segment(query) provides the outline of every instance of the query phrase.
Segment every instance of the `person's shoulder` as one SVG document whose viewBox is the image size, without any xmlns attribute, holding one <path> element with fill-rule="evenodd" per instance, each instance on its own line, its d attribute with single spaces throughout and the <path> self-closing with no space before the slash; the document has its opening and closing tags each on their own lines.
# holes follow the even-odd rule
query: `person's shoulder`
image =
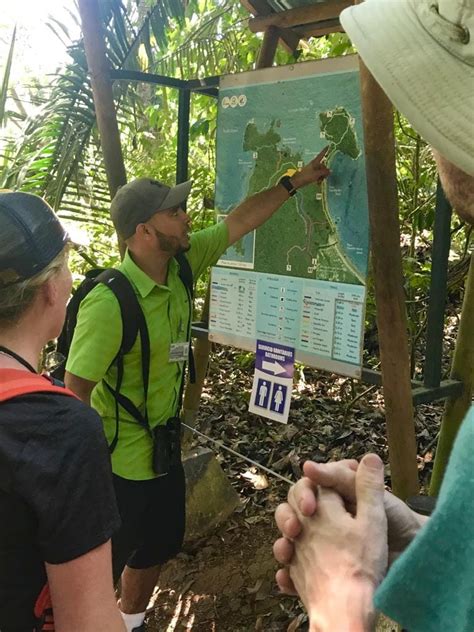
<svg viewBox="0 0 474 632">
<path fill-rule="evenodd" d="M 46 429 L 69 436 L 73 435 L 77 438 L 84 438 L 102 433 L 102 422 L 96 411 L 77 398 L 66 393 L 45 393 L 37 392 L 18 397 L 16 414 L 20 417 L 24 417 L 30 420 L 30 432 L 35 427 L 42 432 Z"/>
<path fill-rule="evenodd" d="M 107 450 L 101 419 L 95 411 L 76 398 L 66 394 L 38 392 L 19 396 L 2 404 L 0 430 L 0 455 L 13 465 L 19 476 L 20 469 L 35 472 L 46 463 L 51 467 L 63 458 L 70 460 L 73 455 L 83 455 L 84 461 L 91 452 L 98 452 L 105 455 Z"/>
<path fill-rule="evenodd" d="M 116 321 L 120 316 L 120 307 L 118 299 L 113 291 L 105 283 L 97 283 L 87 294 L 81 301 L 78 310 L 78 322 L 84 323 L 97 322 L 97 318 L 103 320 L 105 314 L 107 317 L 107 322 Z"/>
<path fill-rule="evenodd" d="M 191 233 L 190 239 L 191 247 L 201 242 L 211 240 L 217 240 L 227 238 L 228 234 L 228 228 L 226 223 L 222 221 L 207 227 Z"/>
<path fill-rule="evenodd" d="M 215 264 L 219 258 L 228 247 L 228 228 L 226 222 L 218 222 L 218 223 L 193 233 L 190 238 L 190 248 L 186 255 L 196 278 L 208 267 Z"/>
<path fill-rule="evenodd" d="M 99 282 L 90 290 L 81 302 L 81 307 L 86 304 L 99 304 L 103 303 L 112 304 L 117 303 L 117 299 L 114 293 L 105 283 Z"/>
</svg>

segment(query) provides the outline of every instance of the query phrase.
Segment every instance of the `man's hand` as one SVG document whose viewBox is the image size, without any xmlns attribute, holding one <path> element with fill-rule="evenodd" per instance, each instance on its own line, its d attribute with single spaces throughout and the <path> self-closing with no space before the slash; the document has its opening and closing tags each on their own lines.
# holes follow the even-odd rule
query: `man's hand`
<svg viewBox="0 0 474 632">
<path fill-rule="evenodd" d="M 299 535 L 294 539 L 294 552 L 289 569 L 289 578 L 308 611 L 311 626 L 319 630 L 331 630 L 368 629 L 372 611 L 372 596 L 375 588 L 384 576 L 387 564 L 387 525 L 383 499 L 384 493 L 383 464 L 377 455 L 365 456 L 355 474 L 355 495 L 357 510 L 354 517 L 347 509 L 340 495 L 331 489 L 319 487 L 316 510 L 313 516 L 307 517 L 301 512 L 301 500 L 294 485 L 289 491 L 288 503 L 301 526 Z M 277 524 L 281 520 L 280 506 L 277 511 Z M 286 588 L 280 581 L 281 570 L 276 578 L 281 587 Z M 345 467 L 350 472 L 354 472 L 349 467 Z"/>
<path fill-rule="evenodd" d="M 298 171 L 291 177 L 291 181 L 294 187 L 298 189 L 311 183 L 316 182 L 319 184 L 330 175 L 330 171 L 323 162 L 330 146 L 327 146 L 312 160 L 299 171 Z"/>
<path fill-rule="evenodd" d="M 355 475 L 358 465 L 357 460 L 344 460 L 325 464 L 319 464 L 309 461 L 304 464 L 303 468 L 305 476 L 292 487 L 292 494 L 299 508 L 302 515 L 308 517 L 315 513 L 317 505 L 317 490 L 318 486 L 331 488 L 339 494 L 343 500 L 346 508 L 353 516 L 356 512 Z M 388 539 L 389 553 L 391 561 L 406 548 L 423 524 L 426 518 L 410 510 L 406 504 L 395 496 L 385 490 L 384 497 L 384 506 L 388 523 Z M 274 553 L 277 560 L 282 564 L 286 565 L 290 563 L 294 552 L 294 546 L 292 540 L 297 537 L 301 530 L 301 525 L 297 515 L 290 504 L 284 503 L 278 506 L 275 514 L 277 525 L 284 537 L 276 541 L 274 545 Z M 277 581 L 281 590 L 289 594 L 295 594 L 295 588 L 286 569 L 281 569 L 277 574 Z"/>
</svg>

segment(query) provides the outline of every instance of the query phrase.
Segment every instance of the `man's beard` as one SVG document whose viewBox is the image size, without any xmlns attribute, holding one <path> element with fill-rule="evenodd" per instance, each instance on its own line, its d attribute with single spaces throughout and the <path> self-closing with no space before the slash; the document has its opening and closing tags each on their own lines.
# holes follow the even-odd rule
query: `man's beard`
<svg viewBox="0 0 474 632">
<path fill-rule="evenodd" d="M 190 244 L 183 246 L 180 241 L 177 237 L 170 237 L 162 233 L 155 228 L 154 227 L 154 231 L 158 241 L 160 250 L 165 253 L 171 256 L 175 256 L 182 253 L 187 252 L 190 248 Z"/>
</svg>

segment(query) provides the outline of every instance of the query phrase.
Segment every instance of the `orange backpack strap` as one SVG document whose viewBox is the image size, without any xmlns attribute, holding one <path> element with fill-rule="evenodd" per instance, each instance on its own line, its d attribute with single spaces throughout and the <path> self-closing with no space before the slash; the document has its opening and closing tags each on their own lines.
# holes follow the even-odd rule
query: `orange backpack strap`
<svg viewBox="0 0 474 632">
<path fill-rule="evenodd" d="M 6 401 L 25 394 L 45 392 L 50 392 L 68 396 L 77 397 L 71 390 L 53 383 L 49 377 L 35 374 L 26 371 L 13 369 L 0 369 L 0 402 Z"/>
<path fill-rule="evenodd" d="M 55 632 L 54 618 L 50 593 L 48 584 L 45 584 L 37 598 L 34 608 L 34 613 L 36 620 L 35 632 Z"/>
</svg>

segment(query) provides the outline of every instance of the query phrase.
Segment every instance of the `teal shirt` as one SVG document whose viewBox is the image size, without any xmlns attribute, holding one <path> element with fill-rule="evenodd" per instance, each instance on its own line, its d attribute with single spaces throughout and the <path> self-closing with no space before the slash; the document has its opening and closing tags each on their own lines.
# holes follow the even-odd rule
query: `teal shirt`
<svg viewBox="0 0 474 632">
<path fill-rule="evenodd" d="M 170 262 L 166 286 L 157 284 L 135 264 L 128 252 L 119 269 L 127 276 L 135 290 L 146 319 L 150 340 L 150 373 L 147 409 L 151 428 L 164 423 L 177 412 L 183 362 L 169 362 L 170 344 L 187 341 L 189 325 L 189 306 L 186 290 L 178 275 L 178 264 L 173 258 Z M 103 383 L 103 377 L 113 388 L 116 383 L 116 367 L 111 365 L 118 352 L 122 338 L 122 323 L 118 301 L 113 293 L 101 283 L 82 301 L 66 367 L 67 371 L 79 377 L 98 383 L 92 392 L 91 404 L 102 418 L 107 439 L 111 444 L 116 430 L 115 400 Z M 120 407 L 119 441 L 112 455 L 112 470 L 121 477 L 134 480 L 144 480 L 156 477 L 151 466 L 153 445 L 151 435 Z M 195 280 L 222 255 L 228 244 L 228 231 L 225 222 L 191 234 L 191 248 L 186 254 Z M 124 360 L 124 374 L 121 391 L 144 414 L 145 407 L 141 360 L 141 344 L 138 336 L 137 340 Z"/>
<path fill-rule="evenodd" d="M 410 632 L 474 632 L 474 406 L 472 406 L 458 433 L 444 478 L 435 510 L 430 519 L 403 554 L 396 560 L 375 595 L 375 606 Z"/>
</svg>

